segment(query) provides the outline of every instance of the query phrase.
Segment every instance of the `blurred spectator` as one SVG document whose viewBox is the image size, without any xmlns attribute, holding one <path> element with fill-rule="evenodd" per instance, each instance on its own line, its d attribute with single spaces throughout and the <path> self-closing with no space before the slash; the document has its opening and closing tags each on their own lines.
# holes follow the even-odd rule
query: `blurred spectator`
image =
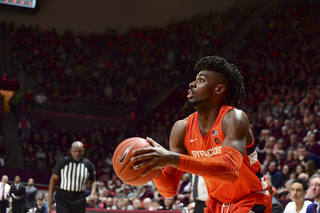
<svg viewBox="0 0 320 213">
<path fill-rule="evenodd" d="M 2 192 L 0 198 L 0 212 L 6 212 L 6 210 L 9 206 L 9 202 L 11 187 L 8 183 L 8 177 L 7 175 L 3 175 L 1 179 L 0 186 L 0 191 Z"/>
<path fill-rule="evenodd" d="M 37 199 L 41 199 L 41 197 L 42 197 L 43 203 L 43 207 L 45 208 L 45 213 L 48 213 L 46 212 L 50 213 L 48 211 L 49 196 L 49 193 L 44 193 L 46 194 L 41 193 L 42 196 L 41 195 L 39 198 L 37 195 Z"/>
<path fill-rule="evenodd" d="M 296 179 L 292 182 L 291 186 L 291 190 L 290 192 L 292 201 L 287 204 L 285 208 L 284 213 L 307 212 L 306 211 L 306 210 L 309 204 L 312 203 L 311 201 L 307 200 L 305 200 L 305 196 L 307 192 L 308 187 L 308 183 L 305 180 L 301 179 Z"/>
<path fill-rule="evenodd" d="M 276 155 L 271 152 L 265 152 L 266 154 L 265 160 L 263 162 L 263 166 L 267 172 L 268 170 L 269 172 L 269 166 L 271 161 L 276 161 L 277 159 L 276 160 Z"/>
<path fill-rule="evenodd" d="M 306 212 L 308 213 L 319 212 L 319 208 L 320 208 L 319 204 L 320 198 L 320 175 L 318 174 L 316 174 L 310 178 L 310 186 L 309 190 L 311 195 L 311 198 L 314 199 L 312 203 L 308 205 L 307 210 Z"/>
<path fill-rule="evenodd" d="M 284 209 L 284 208 L 277 198 L 276 198 L 272 195 L 274 194 L 273 191 L 273 186 L 271 182 L 269 181 L 267 181 L 267 183 L 269 186 L 269 191 L 272 196 L 272 212 L 270 213 L 283 213 Z"/>
<path fill-rule="evenodd" d="M 285 151 L 283 150 L 278 150 L 276 153 L 276 159 L 279 165 L 278 164 L 278 169 L 281 170 L 282 170 L 283 167 L 286 163 Z"/>
<path fill-rule="evenodd" d="M 304 165 L 300 163 L 300 164 L 297 165 L 295 171 L 297 177 L 302 173 L 306 173 L 306 169 Z"/>
<path fill-rule="evenodd" d="M 319 134 L 314 133 L 310 133 L 307 137 L 306 135 L 306 145 L 310 148 L 310 152 L 311 152 L 317 155 L 318 157 L 320 154 L 320 146 L 318 142 Z"/>
<path fill-rule="evenodd" d="M 10 111 L 15 112 L 16 112 L 20 111 L 21 105 L 21 103 L 23 99 L 23 95 L 20 90 L 16 90 L 18 91 L 15 91 L 13 96 L 12 97 L 9 101 L 10 107 Z"/>
<path fill-rule="evenodd" d="M 154 183 L 150 182 L 147 182 L 149 183 L 144 184 L 142 190 L 142 192 L 138 195 L 140 200 L 143 201 L 144 201 L 145 198 L 148 198 L 153 199 L 154 197 L 153 189 L 152 188 L 152 184 Z"/>
<path fill-rule="evenodd" d="M 291 167 L 287 164 L 285 164 L 282 168 L 282 184 L 280 185 L 284 186 L 286 181 L 288 181 L 290 179 L 290 175 L 292 171 Z"/>
<path fill-rule="evenodd" d="M 41 89 L 40 93 L 35 96 L 35 106 L 37 110 L 42 110 L 40 111 L 46 110 L 47 106 L 47 102 L 48 100 L 46 95 L 44 91 L 42 90 Z"/>
<path fill-rule="evenodd" d="M 23 105 L 24 103 L 24 108 L 29 109 L 33 109 L 34 103 L 34 96 L 31 89 L 28 89 L 26 93 L 25 95 L 24 93 Z"/>
<path fill-rule="evenodd" d="M 149 197 L 145 197 L 147 198 L 144 198 L 142 202 L 143 202 L 143 206 L 145 210 L 152 210 L 151 205 L 152 199 Z"/>
<path fill-rule="evenodd" d="M 309 180 L 309 175 L 306 173 L 300 173 L 297 178 L 305 180 L 307 183 Z"/>
<path fill-rule="evenodd" d="M 43 199 L 37 199 L 36 202 L 37 206 L 36 207 L 36 211 L 34 212 L 39 213 L 47 213 L 47 209 L 45 208 Z"/>
<path fill-rule="evenodd" d="M 173 209 L 173 205 L 175 201 L 174 197 L 165 197 L 164 200 L 164 209 L 167 210 L 171 210 Z"/>
<path fill-rule="evenodd" d="M 271 185 L 268 185 L 273 188 L 269 190 L 272 190 L 272 194 L 271 195 L 275 197 L 278 195 L 278 191 L 272 184 L 272 175 L 271 177 L 270 173 L 266 173 L 264 176 L 266 179 L 266 181 L 271 183 Z M 280 186 L 279 190 L 283 189 L 281 187 Z"/>
<path fill-rule="evenodd" d="M 22 141 L 24 140 L 26 136 L 30 131 L 31 125 L 29 121 L 27 120 L 26 116 L 22 116 L 22 117 L 18 124 L 19 136 L 19 140 Z"/>
<path fill-rule="evenodd" d="M 310 160 L 306 162 L 306 171 L 309 176 L 310 177 L 316 174 L 320 174 L 319 170 L 316 165 L 314 161 L 312 160 Z"/>
<path fill-rule="evenodd" d="M 36 195 L 38 191 L 36 187 L 34 185 L 34 180 L 33 178 L 29 178 L 27 184 L 26 188 L 25 186 L 26 191 L 25 206 L 25 212 L 26 212 L 30 209 L 37 207 L 37 204 Z"/>
<path fill-rule="evenodd" d="M 309 147 L 308 146 L 304 146 L 300 148 L 299 147 L 298 154 L 299 152 L 299 157 L 298 157 L 301 162 L 304 166 L 306 166 L 306 162 L 310 160 L 313 160 L 315 163 L 318 169 L 320 168 L 320 158 L 315 154 L 311 152 L 310 151 Z"/>
<path fill-rule="evenodd" d="M 191 213 L 195 213 L 195 202 L 192 202 L 188 204 L 187 209 L 188 207 L 188 212 Z"/>
<path fill-rule="evenodd" d="M 44 137 L 44 136 L 49 134 L 49 132 L 51 125 L 50 127 L 50 122 L 48 118 L 49 117 L 45 117 L 41 120 L 40 125 L 40 132 L 42 137 Z"/>
<path fill-rule="evenodd" d="M 290 133 L 290 144 L 288 148 L 287 147 L 288 152 L 290 150 L 295 151 L 293 150 L 298 150 L 301 146 L 302 148 L 302 143 L 298 141 L 298 135 L 296 133 L 292 133 L 291 135 Z"/>
<path fill-rule="evenodd" d="M 276 160 L 272 160 L 269 164 L 269 172 L 272 178 L 272 185 L 277 189 L 281 186 L 282 182 L 282 174 L 280 170 L 278 170 L 278 162 Z"/>
<path fill-rule="evenodd" d="M 14 181 L 15 182 L 11 185 L 10 194 L 12 198 L 12 204 L 11 202 L 12 208 L 12 213 L 22 213 L 24 209 L 25 199 L 26 193 L 25 186 L 19 181 L 21 181 L 20 176 L 15 176 Z"/>
<path fill-rule="evenodd" d="M 182 202 L 185 206 L 189 203 L 189 200 L 191 192 L 191 183 L 192 185 L 191 178 L 189 173 L 184 173 L 180 182 L 178 186 L 178 188 L 176 198 Z"/>
<path fill-rule="evenodd" d="M 158 210 L 162 210 L 163 208 L 163 206 L 161 206 L 160 201 L 159 199 L 155 198 L 153 199 L 152 200 L 150 206 L 150 208 L 149 209 L 154 211 Z"/>
<path fill-rule="evenodd" d="M 143 210 L 144 209 L 141 204 L 141 200 L 137 198 L 134 198 L 132 201 L 133 209 L 136 210 Z"/>
<path fill-rule="evenodd" d="M 107 203 L 106 208 L 107 209 L 116 209 L 116 206 L 114 205 L 113 198 L 111 197 L 107 197 L 106 205 Z"/>
</svg>

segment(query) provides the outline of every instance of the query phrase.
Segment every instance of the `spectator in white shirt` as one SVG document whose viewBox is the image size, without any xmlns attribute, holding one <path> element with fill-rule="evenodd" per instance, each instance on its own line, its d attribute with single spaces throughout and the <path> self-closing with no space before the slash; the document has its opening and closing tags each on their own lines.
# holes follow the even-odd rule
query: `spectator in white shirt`
<svg viewBox="0 0 320 213">
<path fill-rule="evenodd" d="M 292 201 L 290 202 L 286 205 L 284 213 L 306 213 L 306 212 L 308 205 L 312 203 L 311 201 L 307 200 L 305 200 L 305 196 L 307 192 L 308 188 L 308 183 L 303 179 L 298 178 L 294 180 L 291 185 L 291 191 L 290 189 L 291 199 Z"/>
</svg>

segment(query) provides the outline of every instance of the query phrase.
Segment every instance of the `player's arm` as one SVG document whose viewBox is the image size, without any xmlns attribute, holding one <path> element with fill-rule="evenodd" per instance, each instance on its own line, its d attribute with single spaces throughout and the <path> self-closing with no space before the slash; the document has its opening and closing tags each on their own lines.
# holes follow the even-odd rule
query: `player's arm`
<svg viewBox="0 0 320 213">
<path fill-rule="evenodd" d="M 216 181 L 229 183 L 233 183 L 238 177 L 243 160 L 243 156 L 245 152 L 246 142 L 249 130 L 249 122 L 245 112 L 235 109 L 227 113 L 222 122 L 222 130 L 226 137 L 224 139 L 221 151 L 221 155 L 215 157 L 199 158 L 192 157 L 188 155 L 169 151 L 161 147 L 155 147 L 139 149 L 133 152 L 139 156 L 132 157 L 132 161 L 136 162 L 141 161 L 138 165 L 134 166 L 135 171 L 149 166 L 148 170 L 142 174 L 145 175 L 154 169 L 169 166 L 179 169 L 179 170 L 210 178 Z M 181 149 L 181 142 L 176 145 L 176 149 Z"/>
<path fill-rule="evenodd" d="M 51 210 L 53 207 L 53 194 L 55 190 L 57 182 L 58 182 L 60 177 L 58 175 L 54 174 L 53 173 L 50 179 L 49 186 L 49 201 L 48 206 Z"/>
<path fill-rule="evenodd" d="M 177 192 L 178 186 L 182 176 L 184 172 L 177 169 L 173 167 L 165 167 L 161 172 L 153 181 L 159 192 L 161 194 L 166 197 L 170 197 L 174 196 Z M 187 154 L 187 150 L 185 149 L 184 142 L 184 138 L 185 136 L 187 119 L 185 119 L 176 122 L 173 127 L 170 135 L 169 144 L 170 151 L 183 154 Z"/>
<path fill-rule="evenodd" d="M 144 175 L 156 168 L 161 168 L 161 171 L 157 177 L 153 179 L 153 181 L 158 190 L 163 196 L 167 197 L 171 197 L 176 194 L 179 182 L 183 174 L 183 171 L 180 171 L 173 167 L 173 166 L 178 164 L 179 160 L 179 153 L 187 154 L 187 151 L 184 146 L 184 137 L 186 129 L 186 125 L 187 119 L 177 121 L 173 126 L 170 136 L 169 141 L 169 145 L 170 151 L 165 149 L 150 138 L 147 138 L 147 141 L 153 145 L 153 147 L 144 148 L 139 150 L 134 151 L 135 156 L 131 160 L 135 162 L 140 161 L 139 159 L 143 159 L 148 161 L 135 166 L 135 169 L 145 168 L 148 163 L 149 169 L 142 174 Z"/>
<path fill-rule="evenodd" d="M 227 113 L 222 122 L 222 130 L 225 136 L 226 136 L 223 142 L 220 156 L 204 158 L 196 158 L 184 155 L 181 155 L 178 167 L 178 169 L 198 175 L 210 178 L 216 181 L 223 182 L 232 183 L 237 180 L 239 173 L 243 160 L 243 156 L 245 153 L 246 145 L 247 141 L 247 137 L 249 133 L 249 122 L 247 117 L 245 113 L 240 110 L 235 109 Z"/>
</svg>

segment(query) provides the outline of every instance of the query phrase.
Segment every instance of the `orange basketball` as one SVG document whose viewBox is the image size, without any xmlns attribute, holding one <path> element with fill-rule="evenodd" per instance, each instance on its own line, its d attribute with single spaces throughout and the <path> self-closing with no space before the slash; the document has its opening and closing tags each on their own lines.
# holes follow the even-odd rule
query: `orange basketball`
<svg viewBox="0 0 320 213">
<path fill-rule="evenodd" d="M 136 186 L 145 184 L 151 180 L 157 175 L 159 171 L 158 169 L 154 170 L 146 176 L 142 177 L 140 176 L 148 167 L 141 169 L 137 171 L 133 170 L 134 163 L 129 160 L 133 157 L 132 151 L 133 150 L 151 146 L 144 138 L 137 137 L 133 137 L 125 140 L 120 143 L 117 147 L 113 155 L 113 167 L 116 174 L 122 181 L 130 185 Z"/>
</svg>

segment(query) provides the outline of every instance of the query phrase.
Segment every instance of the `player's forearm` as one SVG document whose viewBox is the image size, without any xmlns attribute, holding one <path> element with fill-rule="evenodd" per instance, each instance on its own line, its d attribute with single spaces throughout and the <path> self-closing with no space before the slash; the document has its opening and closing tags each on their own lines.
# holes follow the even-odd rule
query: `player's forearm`
<svg viewBox="0 0 320 213">
<path fill-rule="evenodd" d="M 153 181 L 160 194 L 164 196 L 165 197 L 170 197 L 174 196 L 177 192 L 177 189 L 181 178 L 184 172 L 172 167 L 165 167 L 157 177 L 153 179 Z"/>
<path fill-rule="evenodd" d="M 183 171 L 206 177 L 222 182 L 232 183 L 237 180 L 239 173 L 243 160 L 243 155 L 237 150 L 231 147 L 224 146 L 221 151 L 221 155 L 216 157 L 198 158 L 193 157 L 185 155 L 181 155 L 179 163 L 178 169 Z"/>
</svg>

